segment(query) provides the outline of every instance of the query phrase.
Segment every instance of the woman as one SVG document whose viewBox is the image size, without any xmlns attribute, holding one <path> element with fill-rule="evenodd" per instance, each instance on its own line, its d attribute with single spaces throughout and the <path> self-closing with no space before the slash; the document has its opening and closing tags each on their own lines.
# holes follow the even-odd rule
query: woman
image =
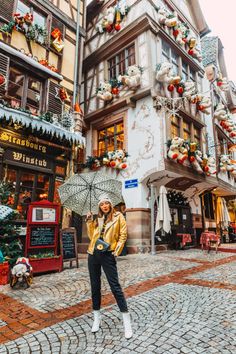
<svg viewBox="0 0 236 354">
<path fill-rule="evenodd" d="M 90 277 L 94 315 L 94 320 L 92 328 L 92 332 L 97 332 L 99 329 L 101 321 L 100 304 L 101 306 L 101 268 L 102 268 L 106 276 L 113 294 L 117 302 L 119 308 L 122 313 L 124 325 L 125 335 L 127 339 L 132 337 L 132 332 L 131 323 L 126 301 L 118 279 L 118 275 L 116 261 L 116 257 L 120 255 L 127 237 L 127 229 L 126 222 L 122 214 L 114 211 L 111 201 L 108 196 L 101 196 L 98 205 L 98 218 L 94 221 L 92 213 L 88 213 L 86 222 L 87 226 L 88 235 L 90 242 L 88 249 L 88 265 Z M 107 247 L 109 248 L 104 251 Z"/>
</svg>

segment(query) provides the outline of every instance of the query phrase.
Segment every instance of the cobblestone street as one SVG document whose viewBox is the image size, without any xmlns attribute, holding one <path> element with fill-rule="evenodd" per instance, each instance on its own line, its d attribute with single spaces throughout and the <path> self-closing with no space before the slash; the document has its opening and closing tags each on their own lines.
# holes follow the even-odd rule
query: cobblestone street
<svg viewBox="0 0 236 354">
<path fill-rule="evenodd" d="M 125 291 L 134 326 L 134 335 L 129 341 L 124 338 L 121 317 L 104 277 L 102 287 L 103 291 L 102 328 L 95 335 L 91 333 L 92 317 L 89 282 L 86 257 L 81 260 L 79 269 L 66 269 L 62 272 L 35 277 L 33 285 L 27 290 L 13 290 L 8 286 L 0 286 L 0 353 L 44 353 L 83 354 L 102 353 L 106 354 L 117 353 L 202 353 L 206 354 L 215 353 L 236 353 L 236 254 L 219 252 L 218 254 L 212 251 L 208 254 L 199 250 L 161 252 L 153 256 L 146 254 L 125 256 L 118 259 L 120 281 Z"/>
</svg>

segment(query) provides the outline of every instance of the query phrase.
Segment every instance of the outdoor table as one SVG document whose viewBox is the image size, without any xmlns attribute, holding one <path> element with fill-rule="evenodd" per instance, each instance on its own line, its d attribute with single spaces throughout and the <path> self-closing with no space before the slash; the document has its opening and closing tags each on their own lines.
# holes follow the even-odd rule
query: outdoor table
<svg viewBox="0 0 236 354">
<path fill-rule="evenodd" d="M 205 245 L 208 250 L 208 252 L 210 251 L 210 247 L 213 246 L 215 247 L 217 253 L 217 249 L 220 243 L 220 236 L 215 233 L 216 232 L 212 232 L 208 231 L 210 232 L 202 232 L 200 239 L 200 242 L 202 250 L 203 250 Z"/>
<path fill-rule="evenodd" d="M 176 235 L 176 236 L 181 238 L 181 243 L 182 249 L 186 244 L 187 243 L 191 243 L 192 241 L 192 239 L 191 234 L 179 233 L 177 234 Z"/>
</svg>

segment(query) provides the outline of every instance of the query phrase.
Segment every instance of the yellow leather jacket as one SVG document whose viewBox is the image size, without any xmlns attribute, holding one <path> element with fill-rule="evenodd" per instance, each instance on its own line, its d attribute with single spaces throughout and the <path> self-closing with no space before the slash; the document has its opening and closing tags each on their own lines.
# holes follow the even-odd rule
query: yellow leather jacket
<svg viewBox="0 0 236 354">
<path fill-rule="evenodd" d="M 116 211 L 113 215 L 113 220 L 112 220 L 106 224 L 104 233 L 103 237 L 104 241 L 110 244 L 110 250 L 113 251 L 115 256 L 119 256 L 124 246 L 125 242 L 127 238 L 127 228 L 125 219 L 122 213 Z M 87 252 L 90 254 L 93 254 L 95 244 L 100 235 L 102 229 L 104 218 L 98 218 L 98 224 L 96 221 L 90 220 L 87 221 L 87 230 L 90 241 Z"/>
</svg>

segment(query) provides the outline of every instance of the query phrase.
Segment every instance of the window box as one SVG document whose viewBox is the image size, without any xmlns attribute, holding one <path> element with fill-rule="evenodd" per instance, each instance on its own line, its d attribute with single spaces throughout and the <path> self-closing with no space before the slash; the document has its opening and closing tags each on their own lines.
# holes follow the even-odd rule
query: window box
<svg viewBox="0 0 236 354">
<path fill-rule="evenodd" d="M 29 258 L 29 262 L 31 265 L 33 269 L 33 274 L 48 272 L 53 271 L 62 271 L 63 262 L 62 257 L 61 255 L 52 257 L 36 259 L 34 258 Z"/>
</svg>

